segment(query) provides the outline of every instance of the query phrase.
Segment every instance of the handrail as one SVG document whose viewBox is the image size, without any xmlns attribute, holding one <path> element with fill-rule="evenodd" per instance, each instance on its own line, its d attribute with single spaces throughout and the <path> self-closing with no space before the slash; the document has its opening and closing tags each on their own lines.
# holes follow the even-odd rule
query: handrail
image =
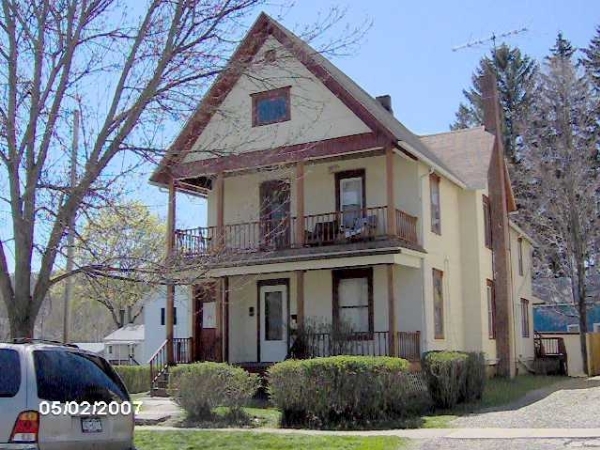
<svg viewBox="0 0 600 450">
<path fill-rule="evenodd" d="M 150 384 L 152 388 L 156 381 L 162 374 L 167 369 L 168 365 L 167 350 L 168 340 L 165 340 L 159 347 L 150 359 L 149 363 L 150 367 Z"/>
</svg>

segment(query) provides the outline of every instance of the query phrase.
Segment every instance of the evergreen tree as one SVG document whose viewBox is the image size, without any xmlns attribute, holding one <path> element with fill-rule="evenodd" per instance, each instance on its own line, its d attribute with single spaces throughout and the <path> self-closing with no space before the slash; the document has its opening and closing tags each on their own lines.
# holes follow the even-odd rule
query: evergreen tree
<svg viewBox="0 0 600 450">
<path fill-rule="evenodd" d="M 596 29 L 596 34 L 592 39 L 588 47 L 589 48 L 582 49 L 584 56 L 580 61 L 585 68 L 597 93 L 600 92 L 600 25 Z"/>
<path fill-rule="evenodd" d="M 565 39 L 562 32 L 558 32 L 557 38 L 554 46 L 550 49 L 551 55 L 546 58 L 549 61 L 553 60 L 553 58 L 557 57 L 565 59 L 570 60 L 575 52 L 575 50 L 569 40 Z"/>
<path fill-rule="evenodd" d="M 499 95 L 503 113 L 503 132 L 506 153 L 513 162 L 519 159 L 517 147 L 521 132 L 518 125 L 526 121 L 521 119 L 526 116 L 530 103 L 530 92 L 538 68 L 536 62 L 517 48 L 512 48 L 503 43 L 498 49 L 492 50 L 491 56 L 482 58 L 477 69 L 472 77 L 472 87 L 468 90 L 462 90 L 467 103 L 461 103 L 456 114 L 456 121 L 449 127 L 454 130 L 476 126 L 483 124 L 483 108 L 480 81 L 486 67 L 490 66 L 497 77 Z"/>
</svg>

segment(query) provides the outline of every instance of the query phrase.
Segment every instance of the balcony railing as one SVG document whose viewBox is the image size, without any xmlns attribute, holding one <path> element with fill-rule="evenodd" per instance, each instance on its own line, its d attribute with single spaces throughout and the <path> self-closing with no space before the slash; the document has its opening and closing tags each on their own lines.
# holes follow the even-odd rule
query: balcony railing
<svg viewBox="0 0 600 450">
<path fill-rule="evenodd" d="M 175 231 L 175 248 L 178 253 L 185 256 L 226 253 L 247 253 L 305 247 L 311 247 L 361 242 L 384 238 L 395 237 L 409 244 L 418 245 L 417 230 L 417 218 L 398 209 L 394 210 L 396 225 L 396 235 L 391 237 L 387 225 L 388 207 L 372 207 L 361 209 L 356 209 L 303 216 L 304 226 L 304 236 L 297 236 L 298 218 L 271 219 L 224 225 L 220 234 L 215 226 Z"/>
</svg>

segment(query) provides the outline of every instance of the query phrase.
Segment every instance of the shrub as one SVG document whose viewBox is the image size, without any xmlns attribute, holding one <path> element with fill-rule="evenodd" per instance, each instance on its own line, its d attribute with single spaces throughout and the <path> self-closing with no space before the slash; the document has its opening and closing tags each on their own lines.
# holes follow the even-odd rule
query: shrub
<svg viewBox="0 0 600 450">
<path fill-rule="evenodd" d="M 486 376 L 485 367 L 485 360 L 484 353 L 480 352 L 470 352 L 466 354 L 468 357 L 466 363 L 466 376 L 463 388 L 462 399 L 466 402 L 472 402 L 476 400 L 480 400 L 482 397 L 485 385 Z"/>
<path fill-rule="evenodd" d="M 150 389 L 150 366 L 112 366 L 121 378 L 130 394 L 134 394 L 144 392 L 148 392 Z"/>
<path fill-rule="evenodd" d="M 411 413 L 413 408 L 409 403 L 410 396 L 415 396 L 415 383 L 411 382 L 407 361 L 400 358 L 382 357 L 336 356 L 303 360 L 289 360 L 274 365 L 268 372 L 268 388 L 271 400 L 282 412 L 282 426 L 307 425 L 315 427 L 343 424 L 357 424 L 379 420 L 385 420 L 403 417 Z"/>
<path fill-rule="evenodd" d="M 221 406 L 226 406 L 235 410 L 245 405 L 258 389 L 259 379 L 256 374 L 250 374 L 244 370 L 224 363 L 204 362 L 177 366 L 171 370 L 170 386 L 174 401 L 184 409 L 191 418 L 209 418 L 214 407 Z"/>
<path fill-rule="evenodd" d="M 436 406 L 442 408 L 452 408 L 458 403 L 466 388 L 464 388 L 467 372 L 467 364 L 468 356 L 465 352 L 447 351 L 433 351 L 423 354 L 422 367 L 425 373 L 430 394 Z"/>
</svg>

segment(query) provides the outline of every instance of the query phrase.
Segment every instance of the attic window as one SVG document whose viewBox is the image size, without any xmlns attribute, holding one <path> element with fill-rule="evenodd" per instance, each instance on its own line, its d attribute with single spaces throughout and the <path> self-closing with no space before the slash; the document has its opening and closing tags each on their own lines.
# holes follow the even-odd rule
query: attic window
<svg viewBox="0 0 600 450">
<path fill-rule="evenodd" d="M 290 107 L 290 86 L 281 88 L 275 89 L 254 94 L 251 94 L 252 100 L 252 127 L 267 125 L 291 120 Z"/>
</svg>

